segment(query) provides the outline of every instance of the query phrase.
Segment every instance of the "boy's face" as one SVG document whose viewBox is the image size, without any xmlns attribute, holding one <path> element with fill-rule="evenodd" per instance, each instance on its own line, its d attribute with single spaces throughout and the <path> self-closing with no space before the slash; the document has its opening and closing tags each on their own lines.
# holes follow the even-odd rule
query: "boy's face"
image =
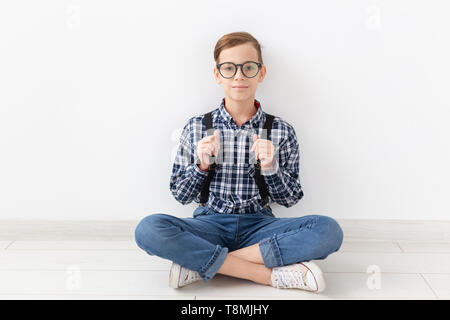
<svg viewBox="0 0 450 320">
<path fill-rule="evenodd" d="M 219 72 L 216 66 L 214 68 L 214 75 L 218 84 L 222 84 L 226 96 L 233 100 L 246 101 L 244 100 L 254 99 L 258 83 L 263 81 L 266 73 L 266 69 L 265 65 L 262 65 L 257 75 L 251 79 L 242 74 L 240 66 L 237 70 L 235 75 L 228 79 L 223 77 Z M 241 64 L 247 61 L 259 62 L 257 51 L 251 44 L 243 44 L 234 47 L 225 49 L 220 52 L 218 64 L 225 62 L 232 62 L 236 64 Z M 247 88 L 235 88 L 235 86 L 244 86 Z"/>
</svg>

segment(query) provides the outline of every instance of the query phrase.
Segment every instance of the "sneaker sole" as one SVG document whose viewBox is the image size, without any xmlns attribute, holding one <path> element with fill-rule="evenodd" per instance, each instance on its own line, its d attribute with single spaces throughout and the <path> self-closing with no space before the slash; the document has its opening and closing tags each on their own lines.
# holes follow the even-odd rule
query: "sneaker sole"
<svg viewBox="0 0 450 320">
<path fill-rule="evenodd" d="M 324 275 L 322 271 L 315 263 L 311 262 L 301 262 L 300 264 L 304 265 L 305 267 L 309 269 L 312 273 L 316 282 L 317 288 L 317 290 L 310 290 L 313 292 L 318 293 L 322 291 L 326 288 L 326 283 Z"/>
<path fill-rule="evenodd" d="M 170 270 L 169 281 L 169 287 L 174 288 L 179 288 L 179 280 L 181 273 L 181 266 L 173 262 Z"/>
</svg>

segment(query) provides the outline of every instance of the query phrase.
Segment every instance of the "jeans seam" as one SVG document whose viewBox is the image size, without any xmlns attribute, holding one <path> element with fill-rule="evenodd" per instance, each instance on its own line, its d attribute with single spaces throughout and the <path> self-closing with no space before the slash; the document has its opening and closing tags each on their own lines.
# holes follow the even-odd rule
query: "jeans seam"
<svg viewBox="0 0 450 320">
<path fill-rule="evenodd" d="M 275 234 L 271 237 L 264 240 L 261 240 L 260 245 L 260 247 L 262 243 L 263 247 L 266 242 L 269 246 L 275 259 L 276 263 L 280 266 L 284 265 L 283 262 L 280 249 L 279 248 L 278 241 L 282 239 L 287 236 L 290 236 L 299 232 L 303 232 L 309 230 L 310 230 L 311 223 L 309 225 L 305 227 L 301 227 L 295 230 L 293 230 L 279 234 Z M 266 265 L 266 263 L 264 264 L 268 267 L 272 267 L 270 265 Z M 318 222 L 315 218 L 314 223 Z M 277 228 L 272 228 L 275 229 Z"/>
<path fill-rule="evenodd" d="M 234 241 L 234 246 L 233 250 L 235 250 L 240 247 L 238 246 L 239 242 L 239 233 L 240 221 L 240 217 L 238 214 L 236 221 L 237 219 L 236 230 L 236 235 Z"/>
<path fill-rule="evenodd" d="M 205 273 L 208 268 L 213 264 L 215 260 L 218 256 L 220 252 L 220 247 L 221 246 L 217 245 L 213 254 L 213 255 L 210 259 L 201 269 L 201 273 Z"/>
<path fill-rule="evenodd" d="M 279 247 L 277 240 L 277 236 L 275 233 L 272 237 L 261 240 L 259 244 L 260 246 L 260 252 L 262 248 L 263 252 L 267 246 L 267 248 L 269 252 L 273 257 L 275 261 L 274 262 L 275 265 L 272 265 L 270 260 L 268 264 L 264 259 L 266 255 L 264 254 L 262 255 L 265 266 L 271 268 L 284 265 L 283 261 Z"/>
<path fill-rule="evenodd" d="M 277 239 L 277 235 L 275 234 L 273 238 L 273 241 L 271 241 L 271 245 L 273 250 L 274 250 L 276 260 L 282 265 L 284 264 L 283 261 L 280 250 Z"/>
<path fill-rule="evenodd" d="M 222 250 L 227 250 L 228 252 L 228 248 L 220 246 L 221 245 L 216 245 L 216 247 L 212 257 L 210 259 L 199 271 L 199 272 L 203 279 L 204 278 L 206 273 L 211 266 L 212 266 L 219 256 L 221 254 Z"/>
<path fill-rule="evenodd" d="M 180 230 L 183 231 L 188 231 L 192 233 L 196 232 L 194 231 L 199 231 L 199 229 L 191 228 L 193 229 L 189 228 L 180 227 Z M 222 235 L 219 233 L 214 233 L 202 230 L 200 230 L 201 233 L 217 236 L 218 235 Z"/>
<path fill-rule="evenodd" d="M 301 231 L 305 231 L 305 229 L 311 229 L 311 226 L 303 226 L 297 229 L 281 233 L 282 234 L 277 235 L 279 240 L 285 237 L 286 236 L 294 234 Z M 264 231 L 268 232 L 272 230 L 277 229 L 277 227 L 272 228 Z M 315 225 L 317 223 L 317 219 L 315 219 L 314 222 Z"/>
</svg>

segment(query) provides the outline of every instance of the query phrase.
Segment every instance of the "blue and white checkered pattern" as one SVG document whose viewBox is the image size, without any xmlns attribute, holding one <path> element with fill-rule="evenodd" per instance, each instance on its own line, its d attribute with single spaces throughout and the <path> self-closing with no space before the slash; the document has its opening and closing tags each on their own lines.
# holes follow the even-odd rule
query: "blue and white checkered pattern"
<svg viewBox="0 0 450 320">
<path fill-rule="evenodd" d="M 257 133 L 259 138 L 267 138 L 266 133 L 263 129 L 266 118 L 259 101 L 255 99 L 256 114 L 239 128 L 234 120 L 225 107 L 225 97 L 219 107 L 212 111 L 213 128 L 220 130 L 220 146 L 219 153 L 216 157 L 216 168 L 210 187 L 210 191 L 207 206 L 217 213 L 254 213 L 263 210 L 260 193 L 254 177 L 255 152 L 248 152 L 253 144 L 253 134 Z M 295 205 L 303 196 L 299 178 L 299 147 L 294 128 L 288 123 L 275 115 L 271 132 L 271 140 L 275 150 L 273 170 L 261 172 L 268 187 L 269 195 L 269 206 L 273 201 L 288 208 Z M 183 204 L 187 204 L 193 201 L 200 203 L 200 194 L 202 185 L 208 173 L 197 166 L 200 162 L 197 153 L 197 143 L 207 135 L 206 128 L 203 122 L 204 114 L 189 119 L 182 132 L 170 180 L 170 189 L 176 200 Z"/>
</svg>

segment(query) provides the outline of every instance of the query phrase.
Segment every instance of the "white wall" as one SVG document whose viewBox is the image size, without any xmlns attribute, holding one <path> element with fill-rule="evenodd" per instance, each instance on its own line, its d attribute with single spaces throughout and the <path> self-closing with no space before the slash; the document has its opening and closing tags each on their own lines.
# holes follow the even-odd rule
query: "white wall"
<svg viewBox="0 0 450 320">
<path fill-rule="evenodd" d="M 0 219 L 138 219 L 150 213 L 166 213 L 179 216 L 190 216 L 196 204 L 181 206 L 169 192 L 172 155 L 182 128 L 189 117 L 215 109 L 223 96 L 223 89 L 215 83 L 213 75 L 213 47 L 221 35 L 235 31 L 249 31 L 263 44 L 263 56 L 268 72 L 256 95 L 265 111 L 281 116 L 295 127 L 300 143 L 301 160 L 300 174 L 305 196 L 296 206 L 289 208 L 273 205 L 277 216 L 296 216 L 315 213 L 341 218 L 368 219 L 450 219 L 450 204 L 447 200 L 450 180 L 449 147 L 450 22 L 447 17 L 450 6 L 447 1 L 254 1 L 97 1 L 25 0 L 27 1 L 0 1 Z"/>
</svg>

